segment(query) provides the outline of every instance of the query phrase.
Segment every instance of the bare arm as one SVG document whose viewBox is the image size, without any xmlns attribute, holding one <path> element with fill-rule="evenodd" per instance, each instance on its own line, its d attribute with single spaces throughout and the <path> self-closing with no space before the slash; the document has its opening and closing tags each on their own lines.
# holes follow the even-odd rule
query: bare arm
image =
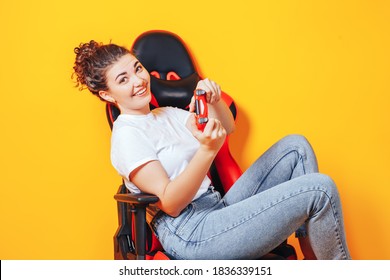
<svg viewBox="0 0 390 280">
<path fill-rule="evenodd" d="M 160 200 L 157 205 L 160 209 L 169 215 L 176 216 L 190 203 L 197 192 L 212 163 L 213 160 L 224 141 L 226 136 L 226 131 L 219 120 L 211 118 L 202 132 L 197 129 L 193 118 L 190 118 L 188 125 L 193 134 L 200 141 L 200 146 L 198 150 L 183 172 L 171 182 L 163 167 L 159 161 L 151 161 L 134 170 L 130 175 L 130 179 L 141 191 L 154 194 L 158 196 Z"/>
<path fill-rule="evenodd" d="M 209 104 L 208 108 L 209 112 L 209 117 L 212 117 L 217 119 L 221 121 L 222 124 L 226 130 L 227 134 L 231 134 L 234 130 L 235 128 L 235 124 L 233 116 L 230 110 L 225 102 L 221 99 L 216 102 Z"/>
</svg>

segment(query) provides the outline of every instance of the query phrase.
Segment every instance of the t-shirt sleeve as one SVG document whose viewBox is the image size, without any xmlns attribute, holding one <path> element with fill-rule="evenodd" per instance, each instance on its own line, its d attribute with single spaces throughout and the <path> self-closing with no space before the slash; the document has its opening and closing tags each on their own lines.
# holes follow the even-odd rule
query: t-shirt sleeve
<svg viewBox="0 0 390 280">
<path fill-rule="evenodd" d="M 127 178 L 129 177 L 130 173 L 138 167 L 150 161 L 158 160 L 158 158 L 154 147 L 143 133 L 139 130 L 135 128 L 127 127 L 123 127 L 113 131 L 111 142 L 111 160 L 112 164 L 117 171 L 122 177 Z"/>
</svg>

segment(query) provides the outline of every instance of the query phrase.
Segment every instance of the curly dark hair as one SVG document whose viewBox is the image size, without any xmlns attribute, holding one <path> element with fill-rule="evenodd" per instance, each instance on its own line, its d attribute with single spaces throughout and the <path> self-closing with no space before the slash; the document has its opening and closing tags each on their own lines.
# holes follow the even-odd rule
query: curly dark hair
<svg viewBox="0 0 390 280">
<path fill-rule="evenodd" d="M 72 78 L 75 79 L 76 85 L 80 90 L 87 88 L 90 92 L 100 98 L 99 91 L 108 89 L 106 81 L 106 72 L 110 66 L 121 58 L 122 56 L 131 53 L 128 49 L 111 43 L 106 45 L 92 40 L 88 43 L 82 43 L 77 47 L 74 50 L 76 57 L 73 69 L 74 69 L 74 73 L 72 74 Z"/>
</svg>

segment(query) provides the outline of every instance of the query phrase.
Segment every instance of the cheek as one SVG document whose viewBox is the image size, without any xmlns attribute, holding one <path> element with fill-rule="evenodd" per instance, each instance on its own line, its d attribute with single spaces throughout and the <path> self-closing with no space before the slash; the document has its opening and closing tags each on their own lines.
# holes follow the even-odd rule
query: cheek
<svg viewBox="0 0 390 280">
<path fill-rule="evenodd" d="M 143 79 L 147 81 L 149 84 L 150 80 L 150 76 L 149 72 L 145 70 L 143 74 Z"/>
<path fill-rule="evenodd" d="M 111 94 L 115 94 L 118 90 L 116 85 L 117 84 L 108 82 L 106 83 L 107 85 L 108 90 Z"/>
<path fill-rule="evenodd" d="M 118 102 L 122 102 L 130 97 L 131 97 L 131 92 L 130 94 L 127 90 L 119 89 L 121 88 L 117 88 L 113 87 L 115 88 L 111 88 L 110 93 L 111 91 L 111 96 Z"/>
</svg>

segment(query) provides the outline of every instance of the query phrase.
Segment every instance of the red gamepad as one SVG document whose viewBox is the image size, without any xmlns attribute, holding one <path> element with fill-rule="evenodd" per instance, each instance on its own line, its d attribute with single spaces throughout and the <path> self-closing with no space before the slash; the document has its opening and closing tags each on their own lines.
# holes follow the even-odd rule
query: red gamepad
<svg viewBox="0 0 390 280">
<path fill-rule="evenodd" d="M 194 91 L 195 103 L 195 110 L 196 124 L 198 128 L 198 129 L 203 131 L 208 121 L 208 111 L 206 95 L 206 91 L 205 91 L 201 89 L 197 89 Z"/>
</svg>

